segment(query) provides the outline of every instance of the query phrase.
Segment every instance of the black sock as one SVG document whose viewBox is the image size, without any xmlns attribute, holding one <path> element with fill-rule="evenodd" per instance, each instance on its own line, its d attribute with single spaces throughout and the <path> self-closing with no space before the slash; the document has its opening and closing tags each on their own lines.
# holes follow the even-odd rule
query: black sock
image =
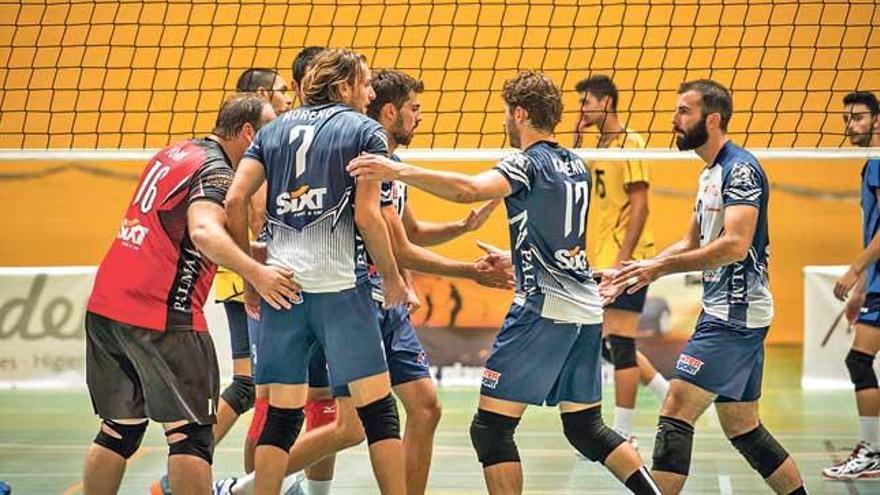
<svg viewBox="0 0 880 495">
<path fill-rule="evenodd" d="M 803 485 L 802 485 L 796 489 L 788 494 L 789 495 L 808 495 L 808 493 Z"/>
<path fill-rule="evenodd" d="M 662 495 L 662 493 L 651 476 L 646 468 L 643 466 L 637 470 L 626 480 L 625 485 L 631 492 L 637 495 Z"/>
</svg>

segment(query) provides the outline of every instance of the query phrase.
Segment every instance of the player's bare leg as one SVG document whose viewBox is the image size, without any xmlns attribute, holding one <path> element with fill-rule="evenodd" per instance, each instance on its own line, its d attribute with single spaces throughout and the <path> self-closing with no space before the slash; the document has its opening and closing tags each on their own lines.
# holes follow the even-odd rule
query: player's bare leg
<svg viewBox="0 0 880 495">
<path fill-rule="evenodd" d="M 335 452 L 325 456 L 305 469 L 305 477 L 308 482 L 315 483 L 322 483 L 327 484 L 333 479 L 335 466 Z M 321 403 L 334 400 L 331 391 L 329 387 L 319 387 L 321 388 L 309 387 L 308 401 L 314 403 Z M 310 431 L 325 425 L 321 424 L 312 424 L 307 414 L 306 431 L 306 435 Z M 297 443 L 291 453 L 291 457 L 297 449 Z M 294 472 L 290 470 L 290 462 L 288 465 L 288 472 Z M 338 406 L 333 406 L 337 408 L 337 419 L 338 417 Z M 364 438 L 362 432 L 360 438 Z"/>
<path fill-rule="evenodd" d="M 667 495 L 679 494 L 685 484 L 690 466 L 694 424 L 715 399 L 715 395 L 696 386 L 674 378 L 670 383 L 670 387 L 661 409 L 661 416 L 654 448 L 653 463 L 651 474 L 663 493 Z"/>
<path fill-rule="evenodd" d="M 860 428 L 860 440 L 851 453 L 843 462 L 823 469 L 823 476 L 830 479 L 848 480 L 880 477 L 880 391 L 877 387 L 877 377 L 872 365 L 880 346 L 880 329 L 873 326 L 856 323 L 853 343 L 846 359 L 846 363 L 855 391 Z"/>
<path fill-rule="evenodd" d="M 650 390 L 662 403 L 669 388 L 669 383 L 656 369 L 650 361 L 639 351 L 637 351 L 637 359 L 640 376 L 640 380 L 641 384 Z"/>
<path fill-rule="evenodd" d="M 401 401 L 407 413 L 403 442 L 406 472 L 407 495 L 413 495 L 425 494 L 432 457 L 434 435 L 441 416 L 441 407 L 432 380 L 428 378 L 417 379 L 394 387 L 394 392 Z"/>
<path fill-rule="evenodd" d="M 302 415 L 302 409 L 307 399 L 307 384 L 291 385 L 272 384 L 257 386 L 258 390 L 263 387 L 267 387 L 269 392 L 269 410 L 266 423 L 255 451 L 255 495 L 277 495 L 280 491 L 283 478 L 285 477 L 289 448 L 282 448 L 279 444 L 287 442 L 292 432 L 294 441 L 299 431 L 299 426 L 290 426 L 288 418 L 273 417 L 273 410 L 277 412 L 284 411 L 299 410 L 300 426 Z M 296 431 L 288 431 L 291 427 Z"/>
<path fill-rule="evenodd" d="M 244 454 L 244 467 L 245 473 L 252 473 L 254 470 L 254 463 L 255 451 L 260 434 L 265 421 L 266 410 L 268 407 L 268 388 L 262 387 L 256 387 L 256 393 L 254 413 L 251 419 L 251 424 L 245 439 Z"/>
<path fill-rule="evenodd" d="M 483 469 L 487 489 L 490 495 L 501 494 L 522 494 L 523 484 L 522 468 L 517 455 L 517 460 L 495 463 Z M 481 395 L 479 403 L 480 410 L 489 412 L 504 418 L 518 422 L 527 408 L 526 404 L 519 403 L 503 400 Z M 475 424 L 471 424 L 471 438 L 475 439 L 475 430 L 479 427 Z M 510 443 L 514 442 L 511 434 Z M 477 443 L 474 439 L 475 448 Z"/>
<path fill-rule="evenodd" d="M 388 372 L 379 374 L 353 381 L 349 385 L 350 390 L 369 443 L 371 462 L 381 493 L 385 495 L 404 495 L 406 491 L 402 442 L 399 433 L 399 421 L 391 391 L 390 378 Z M 391 423 L 397 420 L 396 433 Z"/>
<path fill-rule="evenodd" d="M 212 476 L 211 465 L 208 460 L 191 453 L 176 453 L 172 450 L 168 458 L 167 472 L 171 491 L 176 495 L 202 495 L 211 491 L 211 484 Z M 188 425 L 188 421 L 180 421 L 176 422 L 163 424 L 166 434 L 166 439 L 170 449 L 174 449 L 175 444 L 198 441 L 192 437 L 198 433 L 191 430 L 180 430 Z M 212 441 L 206 427 L 205 435 L 208 441 Z"/>
<path fill-rule="evenodd" d="M 221 396 L 218 405 L 216 416 L 216 422 L 213 427 L 214 441 L 216 445 L 220 443 L 238 419 L 239 415 L 226 399 L 225 397 Z M 239 376 L 252 377 L 251 362 L 250 356 L 245 358 L 233 359 L 233 374 Z"/>
<path fill-rule="evenodd" d="M 720 423 L 725 435 L 746 458 L 750 464 L 754 463 L 758 465 L 752 467 L 769 476 L 764 477 L 766 483 L 778 494 L 790 494 L 804 485 L 794 461 L 769 434 L 761 425 L 758 413 L 758 401 L 751 402 L 722 402 L 716 403 L 716 409 Z M 760 449 L 761 453 L 756 455 L 751 453 L 752 449 Z M 769 457 L 767 452 L 777 452 Z M 781 461 L 778 467 L 773 466 Z"/>
<path fill-rule="evenodd" d="M 92 443 L 87 451 L 84 462 L 83 483 L 83 493 L 90 495 L 117 494 L 125 471 L 127 459 L 118 453 L 97 443 Z M 127 420 L 113 420 L 114 423 L 126 426 L 142 425 L 145 427 L 146 419 L 129 419 Z M 121 434 L 102 422 L 101 427 L 102 432 L 117 440 L 123 440 Z"/>
<path fill-rule="evenodd" d="M 606 308 L 603 323 L 603 332 L 606 336 L 606 345 L 609 345 L 614 369 L 615 405 L 613 429 L 628 440 L 632 437 L 632 426 L 640 376 L 641 372 L 638 366 L 637 353 L 635 349 L 635 340 L 639 314 L 634 311 L 629 311 L 611 308 Z"/>
<path fill-rule="evenodd" d="M 587 460 L 601 463 L 633 493 L 638 494 L 660 495 L 659 488 L 650 476 L 635 448 L 614 430 L 607 427 L 601 417 L 601 402 L 589 403 L 561 402 L 559 406 L 565 435 L 571 445 L 576 448 Z"/>
<path fill-rule="evenodd" d="M 337 417 L 335 422 L 309 431 L 298 438 L 290 454 L 287 467 L 287 473 L 295 473 L 305 469 L 308 479 L 319 480 L 321 474 L 328 472 L 319 468 L 316 472 L 318 476 L 313 478 L 310 473 L 312 467 L 324 465 L 327 459 L 335 460 L 335 453 L 345 449 L 359 444 L 365 440 L 365 435 L 357 414 L 353 400 L 348 397 L 338 397 L 337 402 Z M 332 468 L 329 473 L 330 477 L 324 479 L 332 479 Z"/>
</svg>

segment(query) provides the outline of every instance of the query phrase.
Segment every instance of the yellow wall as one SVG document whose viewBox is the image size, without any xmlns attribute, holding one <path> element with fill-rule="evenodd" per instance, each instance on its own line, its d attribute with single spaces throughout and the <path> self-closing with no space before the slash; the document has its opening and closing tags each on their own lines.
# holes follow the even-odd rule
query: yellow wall
<svg viewBox="0 0 880 495">
<path fill-rule="evenodd" d="M 807 265 L 846 264 L 857 254 L 860 240 L 860 213 L 856 200 L 836 201 L 809 198 L 785 192 L 783 186 L 794 185 L 821 191 L 837 192 L 858 190 L 861 162 L 771 162 L 765 164 L 772 183 L 778 186 L 772 191 L 770 200 L 771 283 L 776 302 L 777 316 L 770 340 L 781 342 L 800 342 L 802 337 L 803 293 L 802 266 Z M 135 185 L 135 179 L 112 178 L 76 170 L 69 170 L 42 178 L 25 180 L 0 180 L 0 211 L 7 212 L 0 217 L 0 232 L 4 232 L 4 242 L 0 243 L 0 266 L 97 264 L 112 240 Z M 653 165 L 652 223 L 659 246 L 665 246 L 681 237 L 690 218 L 694 189 L 700 168 L 696 162 L 682 163 L 658 163 Z M 473 241 L 480 239 L 502 246 L 508 245 L 507 227 L 501 207 L 482 230 L 435 249 L 442 254 L 461 259 L 473 259 L 481 254 Z M 470 207 L 440 201 L 417 190 L 411 190 L 412 205 L 420 219 L 440 221 L 463 218 Z M 102 165 L 96 169 L 136 176 L 140 171 L 141 163 Z M 490 307 L 497 301 L 498 307 L 480 314 L 502 315 L 509 299 L 495 292 L 484 294 Z M 58 164 L 30 164 L 12 164 L 5 172 L 49 170 Z M 485 168 L 490 164 L 448 165 L 435 165 L 474 173 Z M 464 321 L 479 319 L 479 315 L 464 315 Z M 681 194 L 662 193 L 668 189 Z"/>
</svg>

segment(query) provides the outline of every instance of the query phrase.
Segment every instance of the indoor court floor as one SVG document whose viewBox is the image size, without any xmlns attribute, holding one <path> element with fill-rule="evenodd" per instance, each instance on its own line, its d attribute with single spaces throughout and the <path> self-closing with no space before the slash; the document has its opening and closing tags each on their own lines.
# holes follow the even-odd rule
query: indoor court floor
<svg viewBox="0 0 880 495">
<path fill-rule="evenodd" d="M 81 493 L 80 474 L 83 453 L 95 433 L 98 422 L 92 414 L 86 390 L 4 390 L 0 392 L 0 478 L 12 486 L 14 495 Z M 880 494 L 880 480 L 851 483 L 823 481 L 819 474 L 821 468 L 846 456 L 856 440 L 858 428 L 852 391 L 808 392 L 800 390 L 800 349 L 793 347 L 768 348 L 761 413 L 766 425 L 793 454 L 805 478 L 810 494 Z M 602 467 L 578 459 L 562 435 L 557 410 L 549 408 L 532 408 L 526 415 L 516 435 L 525 472 L 525 492 L 533 494 L 617 494 L 626 492 Z M 468 429 L 477 401 L 476 388 L 442 387 L 438 390 L 445 411 L 436 438 L 429 493 L 434 495 L 485 494 L 481 472 L 469 441 Z M 697 426 L 691 475 L 684 494 L 736 494 L 769 493 L 769 489 L 738 455 L 724 437 L 711 409 Z M 141 449 L 130 462 L 120 494 L 147 494 L 150 482 L 163 473 L 166 451 L 160 427 L 152 425 Z M 331 492 L 335 494 L 377 494 L 365 446 L 343 452 L 337 459 L 337 476 Z M 215 477 L 234 475 L 241 469 L 241 447 L 247 421 L 240 421 L 215 454 Z M 658 404 L 649 393 L 640 393 L 636 427 L 642 457 L 650 458 Z M 605 418 L 610 421 L 613 391 L 610 387 L 605 389 Z"/>
</svg>

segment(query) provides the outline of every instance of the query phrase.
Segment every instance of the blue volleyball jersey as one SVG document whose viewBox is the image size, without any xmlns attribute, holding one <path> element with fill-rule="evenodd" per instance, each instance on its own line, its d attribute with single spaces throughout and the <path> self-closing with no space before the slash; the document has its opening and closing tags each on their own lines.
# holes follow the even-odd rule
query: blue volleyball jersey
<svg viewBox="0 0 880 495">
<path fill-rule="evenodd" d="M 750 153 L 729 140 L 719 152 L 712 164 L 706 167 L 701 173 L 695 211 L 700 230 L 700 246 L 705 246 L 723 235 L 725 208 L 736 205 L 750 205 L 758 209 L 757 225 L 746 259 L 703 272 L 703 309 L 705 313 L 735 325 L 750 328 L 763 328 L 770 325 L 774 312 L 773 301 L 769 286 L 768 266 L 769 260 L 768 204 L 769 200 L 769 181 L 758 160 Z"/>
<path fill-rule="evenodd" d="M 264 164 L 267 181 L 267 263 L 292 269 L 297 282 L 305 292 L 337 292 L 367 281 L 367 260 L 365 247 L 358 233 L 354 220 L 355 181 L 346 170 L 349 161 L 363 153 L 387 155 L 387 137 L 380 124 L 340 103 L 315 106 L 303 106 L 282 115 L 259 131 L 253 143 L 244 155 Z"/>
<path fill-rule="evenodd" d="M 589 171 L 579 157 L 556 143 L 541 141 L 520 152 L 505 157 L 494 168 L 509 181 L 512 192 L 505 200 L 509 226 L 511 250 L 516 282 L 516 302 L 522 304 L 530 300 L 540 303 L 540 316 L 557 321 L 586 324 L 602 323 L 602 307 L 597 285 L 593 279 L 586 255 L 587 218 L 590 200 L 591 182 Z"/>
<path fill-rule="evenodd" d="M 867 161 L 862 171 L 861 202 L 863 225 L 863 246 L 866 248 L 877 233 L 880 222 L 880 210 L 877 197 L 877 191 L 880 186 L 880 160 L 873 159 Z M 878 269 L 879 261 L 868 265 L 866 272 L 866 293 L 880 294 L 880 279 Z"/>
</svg>

